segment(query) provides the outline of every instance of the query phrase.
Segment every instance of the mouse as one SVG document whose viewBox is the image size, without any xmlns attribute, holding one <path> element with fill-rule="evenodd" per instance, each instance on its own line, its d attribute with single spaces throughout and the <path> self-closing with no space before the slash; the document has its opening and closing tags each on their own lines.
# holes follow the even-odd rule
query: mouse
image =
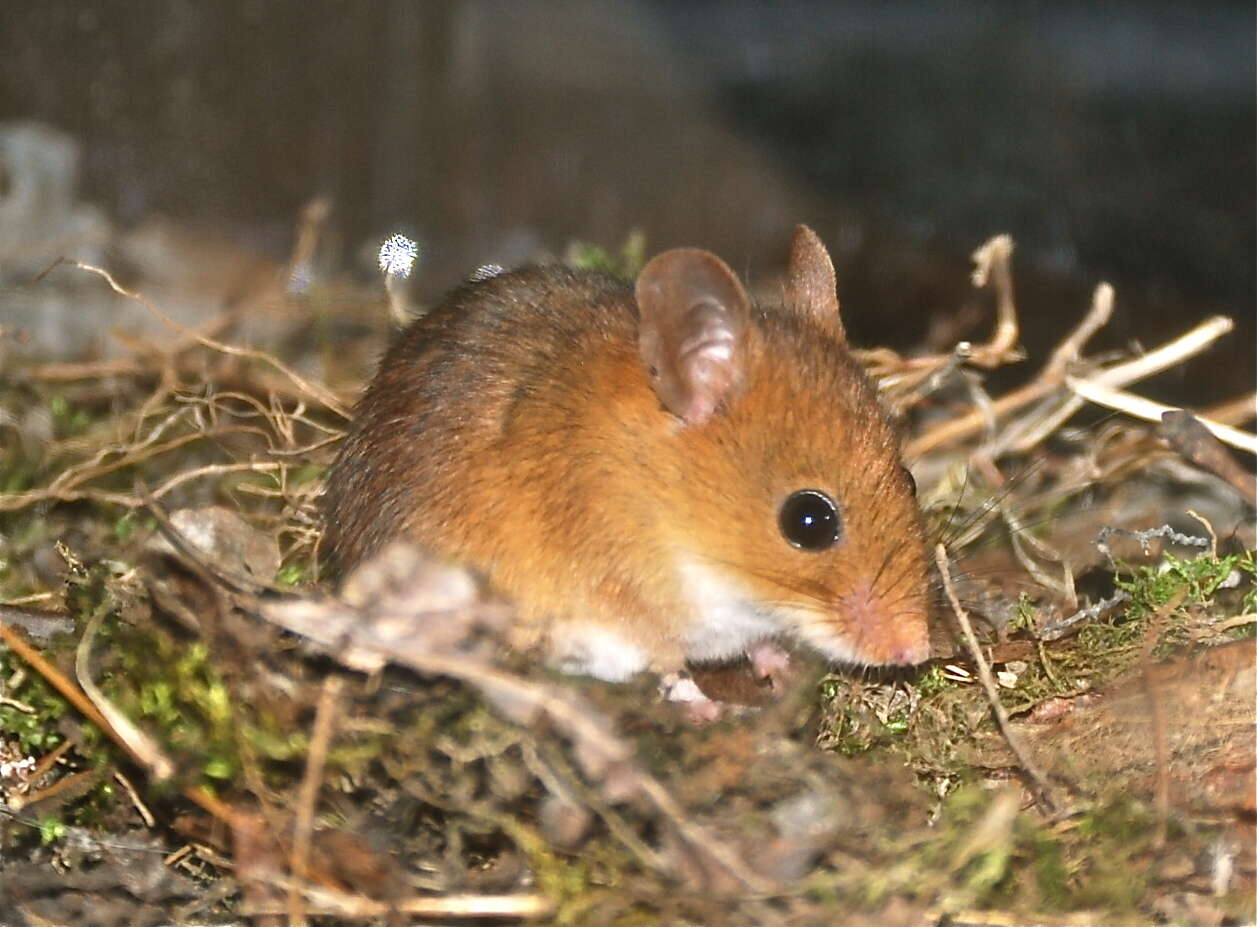
<svg viewBox="0 0 1257 927">
<path fill-rule="evenodd" d="M 672 699 L 709 705 L 685 667 L 750 657 L 758 673 L 781 672 L 789 662 L 783 647 L 799 643 L 836 663 L 868 667 L 915 665 L 929 658 L 929 578 L 924 527 L 911 474 L 901 461 L 898 435 L 846 339 L 832 260 L 819 237 L 805 225 L 793 233 L 786 273 L 769 299 L 755 300 L 723 259 L 699 248 L 673 248 L 651 258 L 632 283 L 604 273 L 550 264 L 475 276 L 396 336 L 357 405 L 353 422 L 326 477 L 323 542 L 336 568 L 346 572 L 397 538 L 413 541 L 434 555 L 470 567 L 515 605 L 509 644 L 539 650 L 560 670 L 618 683 L 645 671 L 660 674 Z"/>
</svg>

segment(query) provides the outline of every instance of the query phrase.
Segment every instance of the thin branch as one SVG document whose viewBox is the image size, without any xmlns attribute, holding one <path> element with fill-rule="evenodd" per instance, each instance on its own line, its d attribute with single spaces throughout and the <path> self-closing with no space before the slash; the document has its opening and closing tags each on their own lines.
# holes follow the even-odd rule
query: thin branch
<svg viewBox="0 0 1257 927">
<path fill-rule="evenodd" d="M 154 779 L 160 782 L 171 778 L 176 770 L 174 764 L 151 738 L 112 704 L 91 678 L 90 655 L 95 636 L 109 609 L 107 605 L 99 608 L 90 618 L 76 649 L 75 670 L 79 686 L 104 718 L 108 718 L 108 727 L 119 741 L 125 744 L 129 753 L 143 764 Z"/>
<path fill-rule="evenodd" d="M 266 352 L 230 345 L 202 335 L 176 321 L 139 294 L 120 285 L 108 270 L 80 261 L 69 261 L 81 270 L 98 275 L 117 293 L 140 304 L 162 322 L 184 335 L 190 337 L 203 346 L 227 355 L 255 360 L 271 366 L 293 383 L 300 391 L 313 398 L 328 409 L 346 419 L 350 418 L 349 412 L 331 392 L 321 385 L 310 382 L 276 358 Z"/>
<path fill-rule="evenodd" d="M 288 920 L 291 927 L 303 927 L 307 923 L 304 910 L 302 890 L 307 872 L 310 844 L 317 798 L 335 725 L 338 700 L 344 685 L 344 676 L 330 675 L 324 679 L 306 760 L 306 765 L 298 796 L 296 817 L 290 861 L 291 879 L 288 898 Z"/>
<path fill-rule="evenodd" d="M 538 894 L 415 896 L 387 904 L 359 895 L 355 895 L 324 888 L 307 888 L 305 892 L 310 914 L 358 919 L 379 919 L 394 913 L 433 918 L 497 918 L 528 919 L 550 914 L 554 906 L 545 896 Z M 286 902 L 260 900 L 242 905 L 242 913 L 249 917 L 287 914 Z"/>
<path fill-rule="evenodd" d="M 1220 338 L 1233 330 L 1235 324 L 1231 318 L 1224 316 L 1213 316 L 1182 335 L 1156 349 L 1131 360 L 1114 366 L 1093 378 L 1093 382 L 1106 386 L 1120 387 L 1139 381 L 1176 365 L 1204 351 Z"/>
<path fill-rule="evenodd" d="M 1153 730 L 1153 743 L 1156 766 L 1156 795 L 1157 827 L 1153 845 L 1160 850 L 1166 841 L 1170 808 L 1169 781 L 1169 753 L 1166 738 L 1166 725 L 1165 710 L 1153 676 L 1152 658 L 1156 643 L 1168 618 L 1183 601 L 1186 595 L 1186 587 L 1180 587 L 1171 598 L 1156 611 L 1145 629 L 1141 656 L 1142 674 L 1145 694 L 1148 700 Z"/>
<path fill-rule="evenodd" d="M 92 489 L 56 490 L 46 488 L 20 493 L 0 494 L 0 512 L 17 510 L 36 503 L 53 501 L 60 502 L 93 501 L 116 505 L 128 508 L 139 508 L 147 504 L 145 500 L 137 495 Z M 151 493 L 151 498 L 160 499 L 183 483 L 202 477 L 237 472 L 282 472 L 289 464 L 282 462 L 254 462 L 209 465 L 180 473 L 172 477 Z"/>
<path fill-rule="evenodd" d="M 1257 419 L 1257 392 L 1249 392 L 1240 396 L 1210 406 L 1203 411 L 1203 417 L 1207 418 L 1225 425 L 1238 426 Z"/>
<path fill-rule="evenodd" d="M 942 543 L 935 546 L 935 559 L 939 569 L 946 595 L 959 625 L 1001 733 L 1022 768 L 1035 786 L 1037 798 L 1049 813 L 1055 814 L 1060 806 L 1054 798 L 1052 789 L 1045 775 L 1012 729 L 1007 711 L 1000 700 L 997 687 L 967 614 L 961 605 L 954 588 L 949 569 L 946 551 Z"/>
<path fill-rule="evenodd" d="M 973 253 L 972 257 L 976 265 L 972 275 L 973 284 L 979 288 L 990 286 L 996 296 L 997 323 L 991 341 L 983 345 L 972 346 L 969 353 L 969 363 L 989 370 L 1014 360 L 1023 358 L 1018 350 L 1019 326 L 1014 298 L 1010 265 L 1013 243 L 1010 235 L 1001 234 L 989 240 Z"/>
<path fill-rule="evenodd" d="M 221 475 L 229 473 L 248 472 L 268 473 L 282 471 L 290 465 L 283 462 L 250 461 L 238 463 L 208 465 L 179 473 L 167 480 L 151 493 L 151 499 L 160 499 L 183 483 L 206 476 Z"/>
<path fill-rule="evenodd" d="M 1182 410 L 1103 384 L 1100 377 L 1090 378 L 1066 377 L 1066 384 L 1077 396 L 1099 405 L 1125 413 L 1133 417 L 1153 422 L 1161 422 L 1165 414 Z M 1220 441 L 1245 452 L 1257 455 L 1257 435 L 1197 416 L 1197 420 Z"/>
<path fill-rule="evenodd" d="M 1096 288 L 1089 311 L 1076 327 L 1058 346 L 1034 380 L 991 403 L 989 413 L 998 418 L 1048 395 L 1061 385 L 1068 365 L 1079 358 L 1082 349 L 1092 336 L 1110 320 L 1113 307 L 1113 289 L 1106 282 Z M 905 456 L 910 459 L 916 459 L 938 447 L 968 436 L 982 428 L 986 421 L 985 413 L 980 409 L 938 425 L 907 446 Z"/>
<path fill-rule="evenodd" d="M 1082 360 L 1081 348 L 1111 317 L 1114 301 L 1114 289 L 1107 283 L 1100 283 L 1094 291 L 1090 310 L 1079 325 L 1053 352 L 1041 375 L 1045 381 L 1058 386 L 1063 382 L 1070 367 Z M 992 448 L 989 453 L 1002 453 L 1005 449 L 1023 452 L 1038 445 L 1068 420 L 1076 411 L 1066 400 L 1045 417 L 1028 416 L 1029 421 L 1011 423 L 1005 430 L 998 449 Z"/>
</svg>

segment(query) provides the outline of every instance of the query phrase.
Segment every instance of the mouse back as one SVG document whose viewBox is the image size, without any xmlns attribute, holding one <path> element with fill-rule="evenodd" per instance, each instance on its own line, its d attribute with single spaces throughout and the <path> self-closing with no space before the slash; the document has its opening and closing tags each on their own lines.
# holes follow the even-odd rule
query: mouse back
<svg viewBox="0 0 1257 927">
<path fill-rule="evenodd" d="M 504 531 L 511 521 L 499 495 L 509 495 L 514 478 L 526 465 L 525 456 L 504 437 L 519 430 L 520 420 L 561 413 L 565 391 L 554 387 L 570 377 L 579 381 L 581 358 L 595 352 L 598 344 L 626 344 L 636 335 L 636 317 L 626 305 L 624 284 L 608 275 L 578 272 L 558 265 L 519 270 L 465 283 L 446 296 L 435 308 L 395 336 L 355 409 L 354 419 L 328 475 L 323 501 L 324 545 L 333 567 L 344 572 L 396 537 L 409 536 L 441 552 L 443 535 L 463 528 L 469 534 L 483 527 L 488 535 Z"/>
</svg>

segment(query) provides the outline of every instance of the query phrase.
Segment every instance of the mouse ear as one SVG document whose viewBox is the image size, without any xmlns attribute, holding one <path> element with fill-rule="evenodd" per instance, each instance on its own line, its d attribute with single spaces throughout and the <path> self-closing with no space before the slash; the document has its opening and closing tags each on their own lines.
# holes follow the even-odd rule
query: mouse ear
<svg viewBox="0 0 1257 927">
<path fill-rule="evenodd" d="M 699 249 L 675 249 L 660 254 L 647 263 L 636 280 L 636 297 L 640 312 L 639 351 L 650 372 L 653 387 L 665 407 L 689 426 L 709 420 L 719 404 L 737 388 L 743 376 L 745 334 L 750 313 L 750 300 L 733 271 L 715 255 Z"/>
<path fill-rule="evenodd" d="M 793 237 L 785 285 L 785 299 L 788 309 L 809 315 L 834 334 L 839 341 L 845 343 L 846 337 L 840 315 L 834 267 L 828 253 L 820 239 L 812 229 L 805 225 L 798 225 Z"/>
</svg>

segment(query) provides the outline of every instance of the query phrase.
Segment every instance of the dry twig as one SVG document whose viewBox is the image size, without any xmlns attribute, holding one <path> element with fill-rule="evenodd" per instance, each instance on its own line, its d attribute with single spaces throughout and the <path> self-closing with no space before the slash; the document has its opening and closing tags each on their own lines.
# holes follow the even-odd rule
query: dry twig
<svg viewBox="0 0 1257 927">
<path fill-rule="evenodd" d="M 288 921 L 294 927 L 303 927 L 306 923 L 302 890 L 307 871 L 315 808 L 319 789 L 335 724 L 337 703 L 344 684 L 344 677 L 330 674 L 324 681 L 317 709 L 303 776 L 298 797 L 290 864 L 291 879 L 288 898 Z"/>
<path fill-rule="evenodd" d="M 1080 357 L 1081 350 L 1087 342 L 1111 317 L 1113 302 L 1113 290 L 1108 284 L 1100 284 L 1096 289 L 1089 312 L 1078 325 L 1057 347 L 1036 378 L 1024 386 L 991 402 L 990 415 L 997 418 L 1042 398 L 1057 389 L 1063 382 L 1066 369 Z M 968 436 L 981 428 L 988 421 L 981 409 L 940 424 L 908 444 L 904 455 L 910 459 L 916 459 L 937 448 Z"/>
<path fill-rule="evenodd" d="M 1249 473 L 1239 466 L 1199 418 L 1184 410 L 1173 410 L 1162 413 L 1160 435 L 1186 459 L 1226 481 L 1243 498 L 1253 507 L 1257 507 L 1257 484 Z"/>
<path fill-rule="evenodd" d="M 114 292 L 141 305 L 166 325 L 206 347 L 227 355 L 259 361 L 274 368 L 291 382 L 302 392 L 343 418 L 349 419 L 349 412 L 331 392 L 321 385 L 312 383 L 272 355 L 266 352 L 230 345 L 190 330 L 153 305 L 141 295 L 120 285 L 108 270 L 80 261 L 69 261 L 79 269 L 101 276 Z"/>
<path fill-rule="evenodd" d="M 322 888 L 307 888 L 305 892 L 309 914 L 356 919 L 379 919 L 394 913 L 441 919 L 491 918 L 528 919 L 551 913 L 553 905 L 545 896 L 538 894 L 414 896 L 386 904 L 360 895 L 354 895 Z M 242 909 L 245 915 L 251 917 L 287 914 L 286 903 L 268 901 L 246 902 Z"/>
<path fill-rule="evenodd" d="M 1007 711 L 1000 700 L 997 687 L 967 614 L 957 596 L 951 578 L 946 551 L 941 543 L 935 547 L 935 559 L 940 571 L 944 589 L 986 693 L 999 729 L 1021 767 L 1034 785 L 1037 799 L 1041 802 L 1049 813 L 1054 814 L 1060 809 L 1046 776 L 1012 729 Z"/>
<path fill-rule="evenodd" d="M 77 679 L 81 688 L 108 723 L 108 728 L 118 740 L 124 744 L 128 752 L 142 764 L 158 782 L 171 778 L 175 770 L 174 764 L 150 737 L 114 706 L 95 684 L 91 677 L 90 657 L 95 635 L 109 610 L 108 603 L 99 608 L 89 620 L 77 647 L 75 667 Z"/>
<path fill-rule="evenodd" d="M 1162 422 L 1166 415 L 1184 411 L 1104 384 L 1095 379 L 1066 377 L 1066 385 L 1080 397 L 1096 404 L 1151 422 Z M 1196 420 L 1219 440 L 1235 448 L 1257 455 L 1257 435 L 1197 416 Z"/>
<path fill-rule="evenodd" d="M 967 353 L 969 362 L 976 366 L 991 369 L 1012 361 L 1020 360 L 1024 356 L 1018 350 L 1019 327 L 1014 299 L 1010 264 L 1013 245 L 1010 235 L 1002 234 L 989 240 L 973 253 L 972 258 L 976 265 L 972 275 L 974 286 L 981 288 L 990 285 L 996 296 L 997 322 L 991 341 L 983 345 L 972 346 Z"/>
<path fill-rule="evenodd" d="M 1158 848 L 1163 847 L 1166 840 L 1170 807 L 1169 784 L 1169 757 L 1166 739 L 1166 725 L 1165 710 L 1153 676 L 1152 658 L 1154 649 L 1167 619 L 1182 602 L 1186 595 L 1186 588 L 1181 588 L 1155 612 L 1145 629 L 1141 653 L 1142 675 L 1145 693 L 1148 700 L 1153 730 L 1154 753 L 1156 762 L 1156 794 L 1157 828 L 1153 844 Z"/>
</svg>

